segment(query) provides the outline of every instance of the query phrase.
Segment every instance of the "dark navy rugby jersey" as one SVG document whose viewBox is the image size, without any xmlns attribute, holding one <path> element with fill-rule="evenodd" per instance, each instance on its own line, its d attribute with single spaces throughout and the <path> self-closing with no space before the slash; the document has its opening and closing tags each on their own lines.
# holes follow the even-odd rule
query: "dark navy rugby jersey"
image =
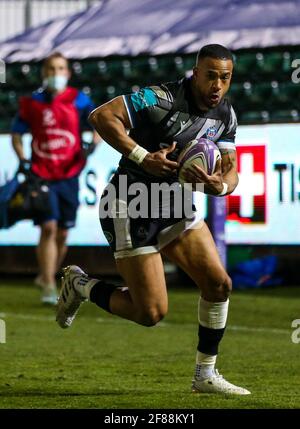
<svg viewBox="0 0 300 429">
<path fill-rule="evenodd" d="M 220 150 L 229 149 L 235 149 L 235 137 L 237 124 L 236 115 L 229 101 L 225 98 L 214 108 L 207 111 L 200 111 L 194 102 L 191 90 L 191 78 L 184 78 L 177 81 L 143 88 L 138 92 L 123 96 L 124 101 L 131 124 L 130 137 L 150 152 L 155 152 L 170 145 L 173 141 L 177 142 L 176 150 L 167 157 L 175 161 L 179 153 L 189 141 L 201 137 L 209 139 L 216 143 Z M 119 165 L 121 170 L 127 170 L 135 173 L 139 176 L 150 176 L 139 166 L 123 155 Z"/>
</svg>

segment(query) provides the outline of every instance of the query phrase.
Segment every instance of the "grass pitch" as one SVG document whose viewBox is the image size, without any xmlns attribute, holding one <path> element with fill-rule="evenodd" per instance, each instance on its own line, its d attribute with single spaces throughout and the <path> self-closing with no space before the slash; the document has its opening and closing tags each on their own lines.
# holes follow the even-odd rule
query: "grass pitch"
<svg viewBox="0 0 300 429">
<path fill-rule="evenodd" d="M 156 327 L 146 328 L 110 315 L 91 304 L 84 304 L 71 329 L 62 330 L 55 323 L 53 309 L 42 307 L 39 302 L 39 291 L 27 280 L 23 282 L 0 284 L 0 316 L 6 323 L 6 344 L 0 344 L 0 408 L 100 408 L 105 409 L 136 408 L 300 408 L 300 345 L 292 342 L 292 320 L 300 318 L 299 288 L 287 288 L 234 292 L 231 299 L 227 331 L 221 345 L 217 366 L 219 370 L 229 381 L 240 385 L 252 391 L 252 396 L 238 397 L 190 393 L 197 341 L 197 306 L 198 294 L 196 290 L 169 290 L 170 307 L 168 316 Z"/>
</svg>

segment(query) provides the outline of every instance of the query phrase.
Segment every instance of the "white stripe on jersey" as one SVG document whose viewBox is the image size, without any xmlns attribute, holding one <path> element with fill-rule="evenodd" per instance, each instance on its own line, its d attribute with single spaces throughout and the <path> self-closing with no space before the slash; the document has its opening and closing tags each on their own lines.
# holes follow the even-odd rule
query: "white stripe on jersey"
<svg viewBox="0 0 300 429">
<path fill-rule="evenodd" d="M 130 123 L 131 127 L 131 128 L 135 128 L 134 127 L 131 114 L 127 104 L 126 98 L 124 95 L 122 96 L 124 103 L 124 104 L 126 108 Z"/>
</svg>

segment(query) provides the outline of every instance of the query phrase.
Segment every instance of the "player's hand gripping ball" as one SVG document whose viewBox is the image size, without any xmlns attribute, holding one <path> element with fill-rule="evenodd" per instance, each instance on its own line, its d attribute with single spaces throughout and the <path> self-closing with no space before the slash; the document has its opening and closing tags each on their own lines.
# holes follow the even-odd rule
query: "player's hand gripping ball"
<svg viewBox="0 0 300 429">
<path fill-rule="evenodd" d="M 212 175 L 215 171 L 218 160 L 221 160 L 221 155 L 219 150 L 215 143 L 207 139 L 203 138 L 199 138 L 189 142 L 180 153 L 178 157 L 179 169 L 179 181 L 183 186 L 187 181 L 185 178 L 185 174 L 186 170 L 192 168 L 192 164 L 197 165 L 203 169 L 208 175 Z"/>
</svg>

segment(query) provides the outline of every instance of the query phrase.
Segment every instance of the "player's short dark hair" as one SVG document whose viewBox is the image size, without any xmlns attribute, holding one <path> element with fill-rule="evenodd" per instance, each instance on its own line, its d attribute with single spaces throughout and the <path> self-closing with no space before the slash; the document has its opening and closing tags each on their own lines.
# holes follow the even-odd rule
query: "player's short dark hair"
<svg viewBox="0 0 300 429">
<path fill-rule="evenodd" d="M 234 61 L 233 55 L 230 50 L 223 46 L 218 44 L 210 44 L 202 47 L 198 52 L 196 59 L 196 64 L 198 64 L 199 60 L 202 58 L 206 58 L 206 57 L 224 60 L 229 60 Z"/>
<path fill-rule="evenodd" d="M 64 59 L 67 63 L 68 65 L 68 59 L 60 52 L 56 51 L 47 56 L 43 61 L 43 67 L 47 67 L 47 66 L 51 60 L 56 58 L 60 58 Z"/>
</svg>

